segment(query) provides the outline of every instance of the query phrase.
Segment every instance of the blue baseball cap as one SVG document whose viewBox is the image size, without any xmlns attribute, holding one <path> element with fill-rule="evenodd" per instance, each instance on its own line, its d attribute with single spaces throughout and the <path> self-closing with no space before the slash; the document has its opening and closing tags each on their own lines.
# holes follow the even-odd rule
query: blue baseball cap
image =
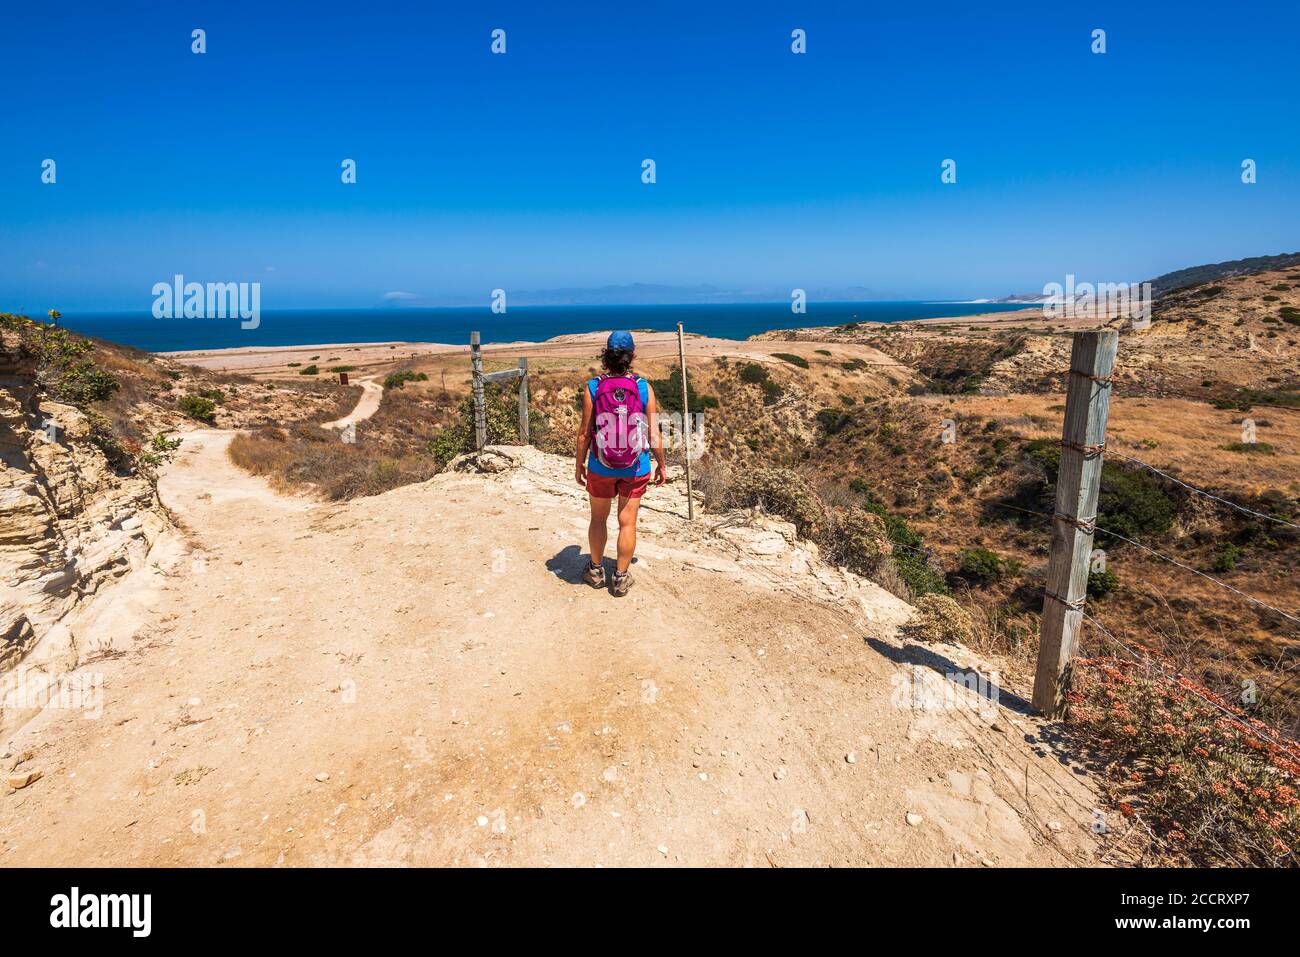
<svg viewBox="0 0 1300 957">
<path fill-rule="evenodd" d="M 624 331 L 614 331 L 609 336 L 607 342 L 607 348 L 615 350 L 628 351 L 633 351 L 635 347 L 634 339 L 630 332 Z"/>
</svg>

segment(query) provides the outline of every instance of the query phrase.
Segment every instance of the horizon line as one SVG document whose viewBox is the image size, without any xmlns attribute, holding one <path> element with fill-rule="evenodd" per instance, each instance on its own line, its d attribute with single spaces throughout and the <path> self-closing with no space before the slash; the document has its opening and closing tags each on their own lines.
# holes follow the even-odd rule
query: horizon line
<svg viewBox="0 0 1300 957">
<path fill-rule="evenodd" d="M 790 306 L 788 299 L 772 300 L 725 300 L 714 302 L 672 302 L 652 303 L 630 302 L 586 303 L 520 303 L 510 305 L 504 314 L 513 309 L 594 309 L 615 307 L 620 308 L 708 308 L 722 306 Z M 349 306 L 322 306 L 294 305 L 263 309 L 262 313 L 293 312 L 339 312 L 361 310 L 399 313 L 422 311 L 476 309 L 491 311 L 491 303 L 484 304 L 394 305 L 388 304 Z M 1012 301 L 989 299 L 925 299 L 808 299 L 809 304 L 816 302 L 824 305 L 845 304 L 896 304 L 1029 306 L 1042 305 L 1037 301 Z M 59 310 L 61 316 L 112 315 L 135 316 L 152 313 L 149 307 L 134 309 L 102 308 Z M 20 308 L 16 314 L 26 314 Z"/>
</svg>

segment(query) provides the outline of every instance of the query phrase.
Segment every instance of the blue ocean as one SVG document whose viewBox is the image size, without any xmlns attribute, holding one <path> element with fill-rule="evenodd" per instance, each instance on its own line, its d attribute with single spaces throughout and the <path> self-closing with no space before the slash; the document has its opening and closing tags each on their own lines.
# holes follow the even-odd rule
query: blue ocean
<svg viewBox="0 0 1300 957">
<path fill-rule="evenodd" d="M 1022 305 L 904 301 L 872 301 L 868 302 L 808 302 L 806 315 L 792 315 L 789 302 L 726 304 L 652 305 L 511 306 L 506 314 L 493 314 L 487 306 L 414 309 L 263 310 L 258 328 L 243 330 L 238 319 L 158 319 L 147 313 L 64 313 L 61 323 L 76 332 L 154 352 L 245 347 L 398 341 L 467 344 L 471 330 L 479 330 L 484 342 L 541 341 L 558 335 L 614 329 L 674 331 L 679 320 L 688 333 L 739 340 L 772 329 L 833 325 L 857 321 L 888 322 L 1035 308 Z"/>
</svg>

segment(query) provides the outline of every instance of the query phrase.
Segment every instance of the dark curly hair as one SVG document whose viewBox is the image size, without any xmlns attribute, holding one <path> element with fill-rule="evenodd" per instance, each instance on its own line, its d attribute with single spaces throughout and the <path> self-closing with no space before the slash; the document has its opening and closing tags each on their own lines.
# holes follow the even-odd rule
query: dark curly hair
<svg viewBox="0 0 1300 957">
<path fill-rule="evenodd" d="M 606 347 L 601 353 L 600 360 L 604 369 L 612 375 L 625 375 L 631 367 L 634 355 L 633 350 L 614 349 Z"/>
</svg>

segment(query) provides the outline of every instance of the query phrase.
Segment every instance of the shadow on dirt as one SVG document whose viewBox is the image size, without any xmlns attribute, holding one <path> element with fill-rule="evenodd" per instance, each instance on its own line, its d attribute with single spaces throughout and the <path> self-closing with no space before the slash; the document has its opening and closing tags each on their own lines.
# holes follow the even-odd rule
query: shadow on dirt
<svg viewBox="0 0 1300 957">
<path fill-rule="evenodd" d="M 547 569 L 563 581 L 569 584 L 588 586 L 582 577 L 588 565 L 589 555 L 577 545 L 568 545 L 545 563 Z M 607 578 L 613 575 L 617 565 L 613 558 L 606 556 L 603 563 Z M 632 563 L 634 566 L 638 562 L 634 556 Z"/>
<path fill-rule="evenodd" d="M 898 647 L 874 638 L 867 638 L 867 644 L 878 653 L 900 665 L 918 665 L 929 668 L 943 676 L 955 685 L 969 688 L 971 669 L 964 669 L 940 653 L 913 643 Z M 1031 714 L 1031 704 L 1022 697 L 999 687 L 991 675 L 983 675 L 979 684 L 981 694 L 1009 710 L 1022 715 Z"/>
</svg>

